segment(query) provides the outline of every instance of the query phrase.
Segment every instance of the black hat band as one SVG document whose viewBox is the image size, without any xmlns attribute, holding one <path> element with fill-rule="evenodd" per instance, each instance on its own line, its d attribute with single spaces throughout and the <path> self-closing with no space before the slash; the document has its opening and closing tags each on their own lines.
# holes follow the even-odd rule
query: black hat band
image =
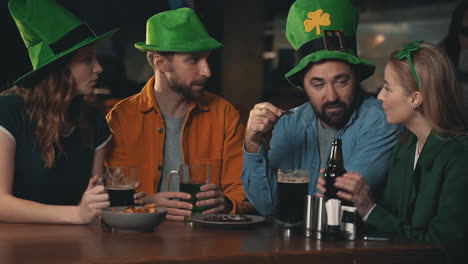
<svg viewBox="0 0 468 264">
<path fill-rule="evenodd" d="M 356 36 L 344 36 L 344 32 L 341 30 L 324 30 L 323 38 L 317 38 L 310 41 L 301 46 L 297 51 L 299 56 L 299 60 L 310 54 L 316 52 L 320 50 L 325 50 L 338 51 L 351 50 L 356 53 Z"/>
<path fill-rule="evenodd" d="M 69 49 L 78 43 L 89 37 L 95 37 L 96 35 L 86 23 L 83 23 L 69 32 L 64 36 L 55 42 L 48 45 L 49 47 L 54 53 L 56 55 L 65 51 Z"/>
</svg>

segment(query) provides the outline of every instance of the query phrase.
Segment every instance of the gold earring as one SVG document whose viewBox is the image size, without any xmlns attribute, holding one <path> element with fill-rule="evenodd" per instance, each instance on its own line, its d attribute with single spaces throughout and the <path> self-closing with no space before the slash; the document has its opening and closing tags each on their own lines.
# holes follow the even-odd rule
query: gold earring
<svg viewBox="0 0 468 264">
<path fill-rule="evenodd" d="M 414 110 L 416 109 L 416 107 L 412 106 L 411 105 L 411 109 Z"/>
</svg>

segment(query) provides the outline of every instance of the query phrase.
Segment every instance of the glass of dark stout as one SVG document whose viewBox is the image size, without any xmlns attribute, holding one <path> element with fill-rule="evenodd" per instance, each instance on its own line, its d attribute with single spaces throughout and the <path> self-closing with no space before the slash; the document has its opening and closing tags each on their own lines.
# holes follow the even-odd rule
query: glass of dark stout
<svg viewBox="0 0 468 264">
<path fill-rule="evenodd" d="M 106 167 L 105 176 L 106 184 L 106 188 L 108 193 L 111 206 L 129 206 L 134 205 L 134 198 L 136 183 L 136 168 L 127 166 L 116 166 L 114 167 Z"/>
<path fill-rule="evenodd" d="M 276 223 L 284 227 L 297 227 L 303 225 L 305 197 L 308 193 L 309 187 L 309 174 L 307 170 L 297 169 L 277 169 L 277 191 L 276 214 Z"/>
<path fill-rule="evenodd" d="M 196 196 L 201 190 L 201 186 L 205 185 L 210 183 L 211 173 L 211 166 L 207 164 L 181 164 L 178 171 L 173 170 L 169 172 L 168 177 L 168 190 L 172 191 L 171 190 L 172 182 L 175 178 L 179 180 L 179 191 L 184 192 L 190 194 L 191 198 L 186 200 L 182 199 L 180 200 L 182 201 L 190 203 L 193 205 L 192 213 L 195 215 L 199 215 L 203 213 L 203 211 L 210 209 L 209 207 L 200 207 L 195 205 L 198 200 Z"/>
</svg>

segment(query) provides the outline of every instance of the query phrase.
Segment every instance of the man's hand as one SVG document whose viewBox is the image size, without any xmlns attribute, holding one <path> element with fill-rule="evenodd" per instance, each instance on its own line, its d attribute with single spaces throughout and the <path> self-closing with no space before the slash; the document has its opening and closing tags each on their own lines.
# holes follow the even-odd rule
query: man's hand
<svg viewBox="0 0 468 264">
<path fill-rule="evenodd" d="M 202 191 L 195 196 L 199 200 L 196 202 L 196 206 L 201 207 L 209 207 L 210 209 L 203 212 L 203 214 L 227 213 L 229 213 L 232 209 L 232 202 L 228 198 L 224 196 L 224 194 L 220 188 L 220 187 L 214 184 L 206 184 L 199 189 Z"/>
<path fill-rule="evenodd" d="M 264 135 L 271 131 L 278 120 L 283 114 L 283 111 L 280 109 L 267 102 L 265 102 L 256 105 L 250 112 L 249 118 L 246 129 L 245 146 L 247 152 L 252 153 L 256 153 L 260 148 L 263 142 Z"/>
<path fill-rule="evenodd" d="M 184 219 L 192 214 L 192 207 L 193 207 L 191 203 L 175 200 L 173 199 L 183 199 L 185 200 L 190 199 L 190 195 L 186 193 L 180 192 L 160 192 L 152 195 L 146 196 L 140 199 L 136 200 L 136 204 L 144 204 L 153 203 L 160 207 L 166 207 L 168 212 L 165 219 L 172 220 L 183 221 Z"/>
<path fill-rule="evenodd" d="M 325 168 L 321 168 L 319 171 L 320 175 L 322 175 L 318 178 L 318 182 L 316 186 L 316 189 L 320 191 L 316 193 L 315 196 L 320 197 L 324 197 L 324 193 L 326 192 L 326 187 L 325 189 L 326 183 L 324 178 L 323 178 L 323 174 L 324 174 L 326 170 Z"/>
</svg>

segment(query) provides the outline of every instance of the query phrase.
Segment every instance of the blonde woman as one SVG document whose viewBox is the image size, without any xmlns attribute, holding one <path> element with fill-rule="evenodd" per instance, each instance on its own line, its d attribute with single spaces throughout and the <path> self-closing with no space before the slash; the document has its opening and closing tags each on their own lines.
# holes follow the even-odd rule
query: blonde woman
<svg viewBox="0 0 468 264">
<path fill-rule="evenodd" d="M 455 78 L 454 70 L 446 54 L 435 45 L 418 41 L 409 44 L 401 50 L 393 51 L 385 68 L 384 86 L 377 98 L 383 102 L 383 108 L 386 114 L 387 122 L 404 126 L 408 130 L 400 136 L 400 141 L 394 150 L 386 187 L 382 201 L 375 201 L 365 180 L 358 173 L 350 172 L 337 179 L 334 185 L 340 189 L 338 197 L 353 202 L 358 212 L 369 227 L 380 234 L 388 236 L 401 236 L 434 243 L 441 245 L 447 254 L 447 261 L 451 262 L 461 258 L 464 253 L 462 249 L 468 242 L 468 209 L 465 202 L 465 193 L 468 188 L 468 152 L 467 123 L 463 112 L 462 97 Z M 320 179 L 317 187 L 325 193 L 324 180 Z"/>
</svg>

